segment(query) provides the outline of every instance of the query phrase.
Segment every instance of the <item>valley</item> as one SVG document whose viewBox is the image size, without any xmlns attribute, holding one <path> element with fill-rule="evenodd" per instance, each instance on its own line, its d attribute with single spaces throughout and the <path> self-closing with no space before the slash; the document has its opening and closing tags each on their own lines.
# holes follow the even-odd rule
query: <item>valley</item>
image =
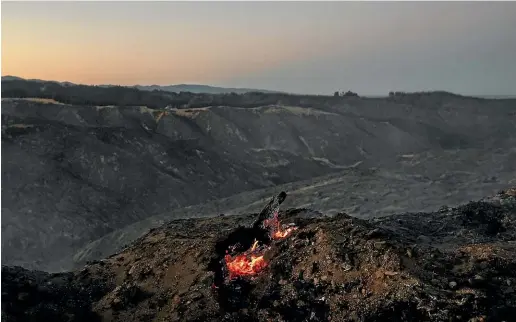
<svg viewBox="0 0 516 322">
<path fill-rule="evenodd" d="M 106 106 L 62 103 L 51 99 L 2 98 L 2 259 L 5 264 L 56 272 L 78 267 L 86 261 L 105 257 L 151 229 L 171 219 L 238 214 L 251 212 L 273 193 L 283 189 L 291 194 L 286 207 L 308 208 L 329 214 L 344 211 L 359 218 L 369 218 L 410 211 L 434 211 L 444 204 L 459 204 L 491 194 L 514 183 L 516 176 L 516 133 L 515 100 L 476 99 L 444 93 L 428 93 L 396 98 L 357 98 L 309 97 L 279 94 L 262 94 L 271 105 L 241 107 L 220 105 L 191 108 L 151 108 L 143 106 Z M 225 101 L 223 96 L 213 96 L 212 100 Z"/>
</svg>

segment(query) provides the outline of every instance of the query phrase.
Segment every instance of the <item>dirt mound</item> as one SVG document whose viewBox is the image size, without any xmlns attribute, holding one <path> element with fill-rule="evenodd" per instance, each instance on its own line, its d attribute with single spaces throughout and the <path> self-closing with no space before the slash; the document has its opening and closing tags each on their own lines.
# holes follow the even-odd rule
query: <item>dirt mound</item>
<svg viewBox="0 0 516 322">
<path fill-rule="evenodd" d="M 516 312 L 516 198 L 509 194 L 501 193 L 494 198 L 472 203 L 453 209 L 444 208 L 434 213 L 405 214 L 374 220 L 362 220 L 343 214 L 327 217 L 305 209 L 289 209 L 276 216 L 284 224 L 292 223 L 297 228 L 284 238 L 256 240 L 259 246 L 255 248 L 249 235 L 259 226 L 255 222 L 271 217 L 252 215 L 183 220 L 176 220 L 150 232 L 119 253 L 104 260 L 88 264 L 83 270 L 64 274 L 48 274 L 6 267 L 2 271 L 2 317 L 9 321 L 32 321 L 45 319 L 55 321 L 240 321 L 409 321 L 415 320 L 438 321 L 510 321 Z M 255 274 L 235 276 L 227 274 L 226 256 L 237 256 L 250 247 L 252 251 L 260 250 L 266 265 Z M 272 214 L 279 205 L 272 200 L 267 211 Z"/>
</svg>

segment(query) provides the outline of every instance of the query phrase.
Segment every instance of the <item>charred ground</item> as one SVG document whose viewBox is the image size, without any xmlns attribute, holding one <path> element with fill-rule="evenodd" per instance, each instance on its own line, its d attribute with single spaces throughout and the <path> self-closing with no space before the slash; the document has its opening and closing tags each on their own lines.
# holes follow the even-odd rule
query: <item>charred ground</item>
<svg viewBox="0 0 516 322">
<path fill-rule="evenodd" d="M 119 250 L 118 246 L 132 241 L 150 228 L 174 218 L 218 215 L 222 213 L 238 214 L 274 193 L 279 188 L 296 193 L 296 206 L 310 207 L 332 215 L 344 209 L 351 215 L 363 218 L 405 211 L 433 211 L 442 203 L 452 205 L 480 198 L 510 184 L 516 173 L 515 100 L 487 100 L 442 93 L 420 93 L 382 98 L 308 96 L 273 93 L 251 93 L 240 95 L 146 92 L 120 87 L 107 88 L 24 81 L 2 81 L 2 262 L 52 272 L 67 271 L 89 260 L 102 258 Z"/>
<path fill-rule="evenodd" d="M 55 321 L 263 321 L 415 321 L 510 321 L 516 312 L 516 190 L 512 189 L 492 197 L 453 208 L 443 207 L 434 213 L 408 213 L 382 218 L 363 220 L 340 213 L 332 217 L 307 209 L 290 209 L 280 213 L 281 222 L 297 224 L 298 229 L 288 238 L 272 242 L 266 269 L 254 277 L 225 281 L 226 287 L 221 288 L 221 280 L 216 280 L 223 248 L 238 239 L 239 227 L 251 227 L 258 215 L 226 216 L 207 219 L 175 220 L 151 231 L 118 253 L 106 259 L 88 264 L 83 269 L 68 273 L 50 274 L 13 267 L 2 267 L 2 316 L 4 321 L 33 321 L 45 319 Z"/>
</svg>

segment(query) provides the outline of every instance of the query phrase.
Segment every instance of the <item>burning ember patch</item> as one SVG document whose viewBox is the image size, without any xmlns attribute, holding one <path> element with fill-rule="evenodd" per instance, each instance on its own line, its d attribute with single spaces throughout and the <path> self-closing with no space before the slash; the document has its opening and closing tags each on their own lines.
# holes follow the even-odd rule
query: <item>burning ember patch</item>
<svg viewBox="0 0 516 322">
<path fill-rule="evenodd" d="M 255 240 L 254 244 L 250 250 L 242 254 L 233 257 L 228 254 L 225 257 L 225 263 L 229 272 L 229 279 L 233 279 L 239 276 L 251 276 L 257 274 L 267 266 L 267 264 L 264 258 L 263 252 L 257 252 L 258 241 Z"/>
<path fill-rule="evenodd" d="M 280 239 L 288 237 L 293 231 L 297 229 L 297 227 L 290 227 L 284 230 L 279 230 L 274 233 L 273 238 L 276 239 Z"/>
<path fill-rule="evenodd" d="M 273 218 L 269 220 L 266 221 L 265 225 L 266 225 L 273 229 L 271 229 L 271 235 L 272 239 L 276 239 L 276 240 L 285 238 L 289 236 L 293 231 L 297 229 L 297 227 L 293 227 L 293 226 L 283 229 L 282 228 L 280 222 L 278 218 L 278 212 L 275 212 Z"/>
<path fill-rule="evenodd" d="M 265 252 L 271 247 L 265 245 L 259 246 L 259 241 L 255 239 L 252 246 L 246 251 L 241 254 L 232 256 L 226 252 L 224 259 L 224 263 L 229 274 L 229 281 L 241 276 L 253 276 L 259 273 L 266 268 L 268 264 L 264 257 Z M 269 240 L 278 240 L 288 237 L 297 227 L 291 226 L 283 229 L 278 218 L 280 204 L 285 198 L 286 194 L 282 193 L 277 197 L 273 198 L 269 204 L 263 210 L 258 220 L 254 225 L 255 229 L 263 230 L 268 232 L 267 236 Z"/>
</svg>

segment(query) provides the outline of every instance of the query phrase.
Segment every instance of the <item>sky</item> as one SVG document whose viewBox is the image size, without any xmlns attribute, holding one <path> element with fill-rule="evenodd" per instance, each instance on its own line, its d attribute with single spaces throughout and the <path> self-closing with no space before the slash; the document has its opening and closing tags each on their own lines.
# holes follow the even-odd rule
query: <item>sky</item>
<svg viewBox="0 0 516 322">
<path fill-rule="evenodd" d="M 351 90 L 364 95 L 381 95 L 393 91 L 445 90 L 466 95 L 516 95 L 516 2 L 5 2 L 1 3 L 2 50 L 1 73 L 5 75 L 88 84 L 144 85 L 199 84 L 279 90 L 296 93 L 330 94 L 337 90 Z"/>
</svg>

